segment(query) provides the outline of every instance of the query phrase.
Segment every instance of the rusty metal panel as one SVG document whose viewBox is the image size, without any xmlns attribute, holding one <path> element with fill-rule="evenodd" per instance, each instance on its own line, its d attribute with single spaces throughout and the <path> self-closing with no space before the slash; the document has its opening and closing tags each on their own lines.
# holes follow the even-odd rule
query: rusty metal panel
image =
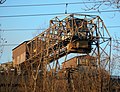
<svg viewBox="0 0 120 92">
<path fill-rule="evenodd" d="M 63 69 L 66 68 L 75 68 L 79 65 L 84 66 L 96 66 L 97 65 L 97 61 L 95 57 L 87 55 L 83 55 L 85 56 L 78 56 L 66 61 L 62 63 L 62 67 Z"/>
<path fill-rule="evenodd" d="M 67 46 L 67 50 L 74 53 L 87 53 L 91 52 L 91 43 L 88 41 L 74 41 L 76 42 L 69 43 Z"/>
<path fill-rule="evenodd" d="M 24 42 L 18 46 L 17 47 L 13 49 L 12 54 L 13 52 L 13 64 L 14 68 L 15 66 L 20 64 L 26 60 L 26 42 Z"/>
<path fill-rule="evenodd" d="M 62 63 L 62 67 L 63 69 L 66 68 L 73 68 L 77 67 L 77 57 L 73 58 L 69 60 Z"/>
<path fill-rule="evenodd" d="M 80 57 L 78 57 L 78 61 L 80 65 L 87 66 L 96 66 L 97 64 L 97 59 L 95 57 L 87 55 Z"/>
</svg>

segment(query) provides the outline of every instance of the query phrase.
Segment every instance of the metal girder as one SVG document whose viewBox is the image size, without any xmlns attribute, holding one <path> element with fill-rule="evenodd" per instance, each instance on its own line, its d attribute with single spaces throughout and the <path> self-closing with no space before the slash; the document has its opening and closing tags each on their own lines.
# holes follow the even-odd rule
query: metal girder
<svg viewBox="0 0 120 92">
<path fill-rule="evenodd" d="M 47 82 L 52 82 L 50 86 L 52 91 L 53 89 L 51 85 L 54 85 L 55 78 L 57 75 L 58 77 L 60 72 L 66 72 L 67 68 L 66 70 L 62 69 L 61 71 L 60 62 L 62 61 L 59 61 L 60 58 L 65 56 L 65 58 L 63 61 L 67 61 L 67 55 L 71 53 L 78 53 L 83 59 L 80 60 L 82 60 L 86 59 L 86 60 L 90 61 L 90 58 L 85 59 L 87 58 L 82 57 L 83 56 L 94 57 L 95 62 L 95 67 L 91 68 L 92 67 L 87 67 L 88 68 L 87 73 L 86 71 L 86 66 L 84 67 L 83 65 L 83 68 L 79 66 L 74 69 L 68 69 L 68 78 L 69 88 L 70 86 L 74 92 L 75 90 L 73 80 L 71 80 L 71 72 L 69 72 L 75 70 L 73 71 L 81 72 L 81 70 L 86 73 L 87 78 L 90 72 L 92 76 L 97 76 L 98 81 L 97 79 L 98 84 L 101 88 L 97 89 L 101 92 L 102 88 L 100 83 L 100 86 L 99 84 L 102 80 L 101 76 L 102 72 L 103 71 L 101 70 L 106 68 L 110 70 L 109 61 L 110 63 L 111 49 L 111 37 L 102 19 L 98 16 L 93 15 L 75 14 L 68 14 L 64 16 L 58 16 L 50 20 L 49 28 L 47 29 L 43 32 L 26 43 L 26 60 L 20 66 L 24 66 L 23 71 L 25 68 L 29 71 L 30 69 L 35 82 L 36 76 L 36 75 L 40 73 L 42 77 L 41 76 L 42 82 L 42 91 L 44 92 L 45 88 L 45 85 L 48 85 Z M 97 69 L 96 73 L 93 73 L 95 69 L 96 71 Z M 107 72 L 106 75 L 110 75 Z M 31 68 L 29 69 L 26 68 Z"/>
<path fill-rule="evenodd" d="M 98 65 L 100 65 L 101 57 L 101 56 L 103 57 L 100 53 L 104 54 L 107 52 L 104 50 L 107 49 L 108 50 L 106 46 L 105 49 L 103 49 L 99 49 L 101 48 L 106 45 L 102 45 L 107 41 L 108 42 L 112 41 L 109 33 L 107 29 L 104 24 L 103 20 L 98 16 L 92 15 L 74 14 L 69 14 L 71 15 L 64 16 L 62 17 L 58 16 L 50 20 L 50 27 L 46 30 L 31 40 L 27 43 L 27 48 L 28 56 L 26 60 L 27 61 L 32 60 L 34 63 L 34 59 L 37 58 L 42 58 L 43 61 L 47 59 L 47 64 L 64 56 L 65 56 L 67 52 L 68 54 L 72 52 L 76 53 L 89 54 L 98 57 Z M 107 55 L 106 59 L 110 58 L 110 55 Z M 40 55 L 41 54 L 44 56 L 40 57 Z M 94 49 L 97 48 L 99 48 L 98 49 Z M 107 45 L 108 46 L 110 43 Z"/>
</svg>

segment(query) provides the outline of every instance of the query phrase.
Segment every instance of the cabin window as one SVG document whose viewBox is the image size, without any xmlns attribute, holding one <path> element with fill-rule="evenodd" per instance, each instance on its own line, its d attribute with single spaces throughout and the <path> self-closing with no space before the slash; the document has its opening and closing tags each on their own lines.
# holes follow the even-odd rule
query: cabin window
<svg viewBox="0 0 120 92">
<path fill-rule="evenodd" d="M 77 65 L 80 65 L 80 61 L 78 57 L 77 60 Z"/>
</svg>

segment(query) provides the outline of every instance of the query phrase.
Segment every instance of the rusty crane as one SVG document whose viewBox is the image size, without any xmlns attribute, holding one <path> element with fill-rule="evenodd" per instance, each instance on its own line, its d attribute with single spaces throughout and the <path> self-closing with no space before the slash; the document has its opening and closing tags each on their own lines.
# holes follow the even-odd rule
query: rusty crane
<svg viewBox="0 0 120 92">
<path fill-rule="evenodd" d="M 81 56 L 86 55 L 93 57 L 95 57 L 95 60 L 97 67 L 101 68 L 109 68 L 110 57 L 111 51 L 111 37 L 102 19 L 98 16 L 94 15 L 74 14 L 67 14 L 64 16 L 58 16 L 50 20 L 49 28 L 37 36 L 32 39 L 21 44 L 17 47 L 13 49 L 13 62 L 15 67 L 21 70 L 23 70 L 26 68 L 31 68 L 37 67 L 42 71 L 43 75 L 43 76 L 47 76 L 47 71 L 53 71 L 55 72 L 60 69 L 60 63 L 59 59 L 64 56 L 67 57 L 68 54 L 73 53 L 79 53 Z M 49 64 L 54 63 L 52 66 Z M 17 52 L 22 51 L 19 53 Z M 64 61 L 66 61 L 66 58 L 65 59 Z"/>
<path fill-rule="evenodd" d="M 16 66 L 23 63 L 30 63 L 34 64 L 36 62 L 43 62 L 47 64 L 51 64 L 50 63 L 55 61 L 57 65 L 59 62 L 56 62 L 56 61 L 60 58 L 69 54 L 70 53 L 76 53 L 85 54 L 93 56 L 97 58 L 97 64 L 100 65 L 102 64 L 107 65 L 110 59 L 110 49 L 107 48 L 110 47 L 111 42 L 111 38 L 109 33 L 102 19 L 98 16 L 92 15 L 74 14 L 70 14 L 70 15 L 65 16 L 65 18 L 61 17 L 56 17 L 50 20 L 50 25 L 48 29 L 47 29 L 43 32 L 29 41 L 24 42 L 24 51 L 23 49 L 24 54 L 22 59 L 18 61 L 17 57 L 21 55 L 14 55 L 14 53 L 19 52 L 14 50 L 19 49 L 17 47 L 14 49 L 13 48 L 13 62 L 15 62 L 15 66 Z"/>
</svg>

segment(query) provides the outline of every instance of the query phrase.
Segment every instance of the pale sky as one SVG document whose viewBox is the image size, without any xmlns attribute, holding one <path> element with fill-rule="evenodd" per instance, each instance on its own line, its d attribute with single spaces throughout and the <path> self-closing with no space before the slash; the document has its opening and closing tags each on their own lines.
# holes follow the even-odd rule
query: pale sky
<svg viewBox="0 0 120 92">
<path fill-rule="evenodd" d="M 57 15 L 53 15 L 49 16 L 38 16 L 20 17 L 0 17 L 0 24 L 1 24 L 0 28 L 1 30 L 10 29 L 47 29 L 49 26 L 49 20 L 55 17 Z M 46 14 L 61 13 L 65 13 L 66 6 L 64 4 L 60 5 L 50 5 L 42 6 L 18 7 L 0 7 L 0 16 L 4 16 L 19 15 L 23 15 L 42 14 Z M 36 35 L 40 33 L 45 30 L 12 30 L 10 31 L 1 31 L 1 37 L 4 38 L 5 38 L 6 44 L 19 44 L 23 42 L 24 41 L 31 39 Z M 66 3 L 83 2 L 83 1 L 85 2 L 86 0 L 49 0 L 6 0 L 6 2 L 5 3 L 0 5 L 1 6 L 20 5 L 25 5 L 44 4 L 49 4 L 62 3 Z M 106 26 L 120 26 L 120 22 L 119 15 L 120 17 L 120 12 L 100 12 L 94 13 L 90 12 L 92 13 L 85 13 L 83 14 L 95 15 L 99 15 L 103 20 Z M 91 7 L 95 4 L 79 3 L 77 4 L 68 4 L 67 8 L 67 12 L 69 13 L 80 12 L 87 12 L 84 10 L 86 7 L 87 4 L 87 7 Z M 1 46 L 0 48 L 1 49 L 3 49 L 2 55 L 0 59 L 0 63 L 6 62 L 8 61 L 12 61 L 12 49 L 18 45 L 13 45 L 15 46 L 4 46 L 4 50 Z M 119 27 L 114 27 L 116 28 L 108 28 L 109 31 L 111 35 L 112 36 L 116 35 L 119 36 Z M 101 6 L 100 11 L 115 10 L 117 9 L 106 6 L 102 5 L 104 6 Z M 95 10 L 90 10 L 93 11 L 97 11 Z M 91 11 L 86 11 L 89 12 Z M 1 42 L 0 44 L 1 45 Z"/>
</svg>

